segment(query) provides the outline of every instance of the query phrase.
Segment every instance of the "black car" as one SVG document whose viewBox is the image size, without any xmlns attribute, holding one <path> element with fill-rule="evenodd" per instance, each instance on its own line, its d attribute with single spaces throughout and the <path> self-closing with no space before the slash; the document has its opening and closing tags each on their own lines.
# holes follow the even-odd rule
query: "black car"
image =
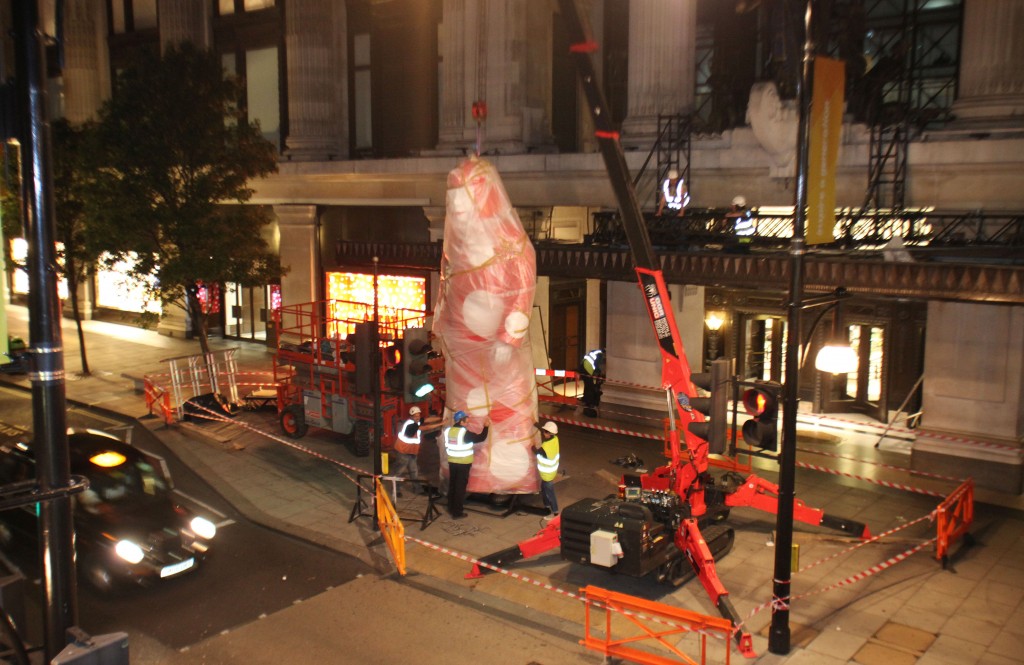
<svg viewBox="0 0 1024 665">
<path fill-rule="evenodd" d="M 71 474 L 88 478 L 89 488 L 73 497 L 75 537 L 78 570 L 85 580 L 101 590 L 107 591 L 124 582 L 146 584 L 181 575 L 195 569 L 207 553 L 216 531 L 215 524 L 177 503 L 171 491 L 170 478 L 160 460 L 106 433 L 94 430 L 68 430 Z M 0 445 L 0 485 L 35 478 L 35 461 L 30 442 L 19 439 Z M 0 539 L 9 542 L 15 538 L 38 538 L 37 506 L 32 505 L 0 512 Z"/>
</svg>

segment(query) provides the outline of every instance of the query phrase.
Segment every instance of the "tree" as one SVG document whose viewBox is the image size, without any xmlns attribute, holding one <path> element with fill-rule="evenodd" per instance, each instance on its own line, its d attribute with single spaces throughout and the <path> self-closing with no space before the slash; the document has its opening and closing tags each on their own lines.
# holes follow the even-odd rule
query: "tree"
<svg viewBox="0 0 1024 665">
<path fill-rule="evenodd" d="M 64 119 L 52 123 L 53 167 L 53 181 L 56 239 L 63 246 L 58 252 L 58 260 L 66 280 L 79 342 L 81 367 L 81 374 L 87 376 L 91 374 L 89 366 L 78 296 L 79 285 L 84 281 L 91 266 L 95 265 L 99 255 L 93 243 L 87 242 L 89 235 L 85 201 L 88 196 L 87 168 L 85 162 L 87 136 L 90 130 L 89 126 L 73 127 Z"/>
<path fill-rule="evenodd" d="M 189 314 L 204 354 L 209 354 L 207 314 L 201 294 L 205 286 L 231 281 L 249 287 L 268 283 L 283 274 L 278 260 L 259 233 L 270 217 L 263 207 L 243 205 L 253 194 L 248 182 L 277 170 L 274 145 L 262 137 L 258 124 L 247 121 L 242 105 L 243 87 L 239 81 L 225 75 L 218 56 L 187 43 L 167 49 L 162 57 L 141 52 L 133 65 L 118 74 L 112 97 L 101 108 L 94 136 L 94 176 L 90 197 L 91 216 L 98 222 L 93 242 L 101 243 L 116 259 L 132 262 L 131 277 L 151 285 L 152 293 L 165 305 L 179 305 Z"/>
</svg>

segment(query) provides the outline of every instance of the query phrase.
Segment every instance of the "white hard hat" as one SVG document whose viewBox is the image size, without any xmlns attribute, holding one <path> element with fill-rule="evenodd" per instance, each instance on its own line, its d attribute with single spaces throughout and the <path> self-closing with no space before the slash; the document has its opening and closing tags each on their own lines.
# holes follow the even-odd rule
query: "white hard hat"
<svg viewBox="0 0 1024 665">
<path fill-rule="evenodd" d="M 671 180 L 675 180 L 679 178 L 679 171 L 675 169 L 670 169 L 668 173 L 668 178 Z"/>
<path fill-rule="evenodd" d="M 543 430 L 553 435 L 558 435 L 558 428 L 556 423 L 551 421 L 547 421 L 541 428 Z"/>
<path fill-rule="evenodd" d="M 413 417 L 421 415 L 421 409 L 417 406 L 412 406 L 409 410 L 409 414 L 412 418 Z"/>
<path fill-rule="evenodd" d="M 746 207 L 746 200 L 744 196 L 738 194 L 732 201 L 733 206 Z"/>
</svg>

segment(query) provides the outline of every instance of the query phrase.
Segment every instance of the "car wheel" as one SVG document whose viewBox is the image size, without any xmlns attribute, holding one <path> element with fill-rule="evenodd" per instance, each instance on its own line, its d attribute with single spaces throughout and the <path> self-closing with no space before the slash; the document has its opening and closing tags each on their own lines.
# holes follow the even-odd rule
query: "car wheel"
<svg viewBox="0 0 1024 665">
<path fill-rule="evenodd" d="M 280 419 L 281 428 L 285 434 L 293 438 L 301 438 L 307 433 L 308 429 L 301 406 L 293 404 L 288 406 L 281 412 Z"/>
<path fill-rule="evenodd" d="M 369 456 L 372 442 L 372 429 L 370 423 L 364 420 L 360 420 L 355 423 L 353 441 L 354 447 L 353 451 L 356 456 L 361 457 Z"/>
</svg>

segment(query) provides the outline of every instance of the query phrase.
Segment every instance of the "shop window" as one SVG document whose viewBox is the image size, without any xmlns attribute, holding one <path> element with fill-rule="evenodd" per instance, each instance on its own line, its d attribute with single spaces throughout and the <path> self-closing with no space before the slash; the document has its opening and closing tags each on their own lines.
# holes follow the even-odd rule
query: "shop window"
<svg viewBox="0 0 1024 665">
<path fill-rule="evenodd" d="M 396 330 L 424 325 L 423 313 L 426 309 L 426 278 L 397 275 L 379 275 L 377 279 L 376 299 L 379 319 L 382 329 Z M 327 299 L 332 302 L 331 318 L 341 321 L 363 321 L 372 319 L 375 299 L 374 276 L 370 274 L 331 272 L 327 274 Z M 330 331 L 342 334 L 354 333 L 354 327 L 350 330 Z"/>
</svg>

